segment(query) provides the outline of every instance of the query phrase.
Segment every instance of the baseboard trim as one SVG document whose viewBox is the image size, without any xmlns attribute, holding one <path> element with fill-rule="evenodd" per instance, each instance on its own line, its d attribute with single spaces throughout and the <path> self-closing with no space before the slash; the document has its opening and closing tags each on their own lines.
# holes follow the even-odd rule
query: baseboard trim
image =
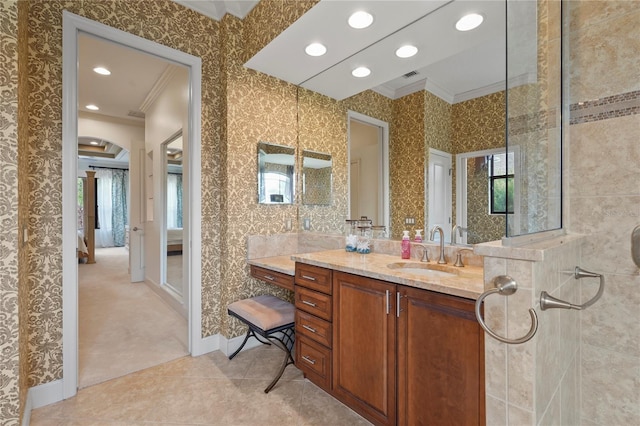
<svg viewBox="0 0 640 426">
<path fill-rule="evenodd" d="M 192 348 L 191 355 L 195 357 L 211 352 L 218 350 L 220 347 L 220 334 L 216 334 L 211 336 L 192 341 Z"/>
<path fill-rule="evenodd" d="M 41 385 L 29 388 L 26 399 L 25 407 L 23 415 L 22 426 L 28 426 L 30 422 L 31 411 L 38 408 L 64 400 L 64 389 L 63 380 L 61 379 Z"/>
</svg>

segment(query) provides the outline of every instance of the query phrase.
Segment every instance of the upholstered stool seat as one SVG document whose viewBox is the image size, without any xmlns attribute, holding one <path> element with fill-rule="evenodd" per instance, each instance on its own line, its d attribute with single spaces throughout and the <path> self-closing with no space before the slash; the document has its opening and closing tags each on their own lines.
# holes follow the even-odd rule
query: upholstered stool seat
<svg viewBox="0 0 640 426">
<path fill-rule="evenodd" d="M 294 363 L 292 353 L 294 342 L 295 307 L 290 303 L 271 295 L 262 295 L 233 302 L 228 307 L 228 313 L 247 325 L 249 329 L 240 347 L 228 357 L 232 360 L 245 345 L 250 337 L 254 337 L 263 344 L 274 344 L 286 353 L 280 369 L 273 380 L 265 390 L 267 394 L 279 380 L 287 366 Z M 260 336 L 267 340 L 262 340 Z"/>
</svg>

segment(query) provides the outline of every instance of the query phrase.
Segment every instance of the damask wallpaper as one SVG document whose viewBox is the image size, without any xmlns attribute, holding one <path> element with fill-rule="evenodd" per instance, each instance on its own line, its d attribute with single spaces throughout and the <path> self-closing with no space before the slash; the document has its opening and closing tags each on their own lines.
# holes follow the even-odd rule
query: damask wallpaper
<svg viewBox="0 0 640 426">
<path fill-rule="evenodd" d="M 457 103 L 452 106 L 452 153 L 457 154 L 505 147 L 505 122 L 506 107 L 504 90 L 467 101 Z M 488 214 L 488 185 L 486 175 L 482 177 L 477 169 L 473 168 L 468 171 L 467 217 L 469 228 L 474 230 L 474 234 L 468 234 L 468 243 L 485 242 L 502 238 L 505 234 L 505 217 Z M 454 183 L 453 194 L 453 207 L 454 223 L 457 223 L 455 185 Z M 453 183 L 457 177 L 455 160 L 453 166 Z"/>
<path fill-rule="evenodd" d="M 29 299 L 29 387 L 62 378 L 62 308 L 61 197 L 62 175 L 61 165 L 62 89 L 62 11 L 66 10 L 113 27 L 126 31 L 202 58 L 202 233 L 203 245 L 202 260 L 203 326 L 205 335 L 216 333 L 219 296 L 220 232 L 221 213 L 219 203 L 221 167 L 220 158 L 221 110 L 219 54 L 219 46 L 215 42 L 219 29 L 218 23 L 170 1 L 137 2 L 123 1 L 35 1 L 30 2 L 28 75 L 31 92 L 28 98 L 30 126 L 28 164 L 30 196 L 29 239 L 30 262 L 29 269 L 30 294 Z"/>
<path fill-rule="evenodd" d="M 23 354 L 20 346 L 19 319 L 20 315 L 19 264 L 18 218 L 19 198 L 18 194 L 19 182 L 18 161 L 19 127 L 18 122 L 19 110 L 18 5 L 16 1 L 0 2 L 0 40 L 2 48 L 0 52 L 0 106 L 0 143 L 2 147 L 0 154 L 0 223 L 0 419 L 8 419 L 6 424 L 17 425 L 20 420 L 20 402 L 24 395 L 21 391 L 21 365 Z"/>
</svg>

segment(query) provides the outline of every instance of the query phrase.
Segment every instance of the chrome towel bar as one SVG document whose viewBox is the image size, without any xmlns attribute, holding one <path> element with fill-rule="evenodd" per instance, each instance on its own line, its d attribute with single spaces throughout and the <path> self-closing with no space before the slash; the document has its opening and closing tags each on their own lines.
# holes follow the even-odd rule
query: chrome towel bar
<svg viewBox="0 0 640 426">
<path fill-rule="evenodd" d="M 600 282 L 599 289 L 594 297 L 581 305 L 576 305 L 556 298 L 550 295 L 546 291 L 542 291 L 540 297 L 540 306 L 541 310 L 554 309 L 552 308 L 569 309 L 582 310 L 594 304 L 603 294 L 605 281 L 603 275 L 584 270 L 576 266 L 576 267 L 573 273 L 575 279 L 590 278 L 599 278 Z"/>
<path fill-rule="evenodd" d="M 504 296 L 508 296 L 514 294 L 517 290 L 517 284 L 514 279 L 506 275 L 498 275 L 493 280 L 494 288 L 486 291 L 476 300 L 475 309 L 476 318 L 483 329 L 492 337 L 504 343 L 511 344 L 520 344 L 529 341 L 536 333 L 538 326 L 538 320 L 537 315 L 534 309 L 530 308 L 529 312 L 532 324 L 530 329 L 526 335 L 517 339 L 508 339 L 497 334 L 486 325 L 480 311 L 482 303 L 486 297 L 494 293 L 498 293 Z"/>
</svg>

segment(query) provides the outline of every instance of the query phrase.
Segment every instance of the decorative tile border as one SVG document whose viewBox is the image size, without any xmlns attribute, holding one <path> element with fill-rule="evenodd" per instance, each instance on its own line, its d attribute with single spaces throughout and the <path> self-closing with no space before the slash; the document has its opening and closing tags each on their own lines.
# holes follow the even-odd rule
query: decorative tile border
<svg viewBox="0 0 640 426">
<path fill-rule="evenodd" d="M 570 125 L 578 124 L 632 115 L 640 113 L 640 90 L 638 90 L 594 100 L 576 103 L 570 105 Z"/>
</svg>

